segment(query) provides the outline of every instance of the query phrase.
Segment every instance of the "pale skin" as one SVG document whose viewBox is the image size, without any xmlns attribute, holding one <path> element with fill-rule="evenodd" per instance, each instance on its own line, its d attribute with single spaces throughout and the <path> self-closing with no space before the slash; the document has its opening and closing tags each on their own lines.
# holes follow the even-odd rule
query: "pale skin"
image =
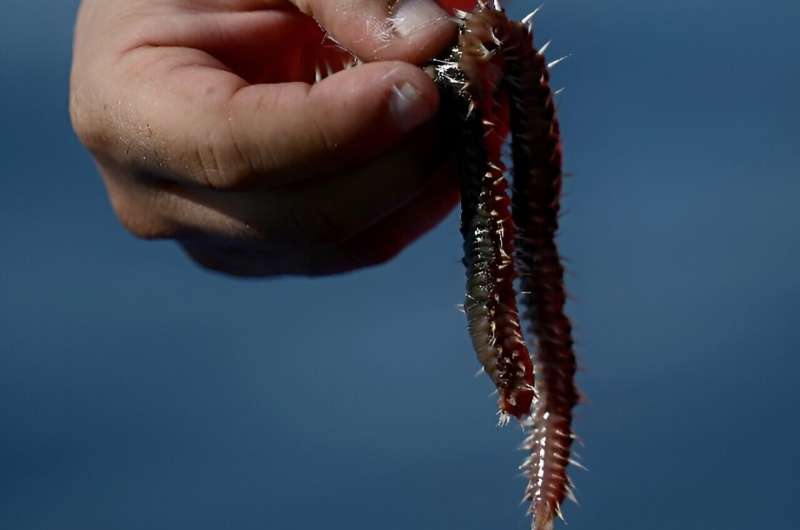
<svg viewBox="0 0 800 530">
<path fill-rule="evenodd" d="M 469 7 L 466 1 L 404 0 L 390 10 L 384 0 L 86 0 L 81 5 L 76 30 L 70 106 L 75 131 L 96 159 L 114 209 L 125 228 L 140 238 L 177 240 L 193 260 L 207 268 L 240 276 L 313 275 L 337 273 L 385 262 L 442 219 L 458 200 L 457 186 L 435 118 L 439 102 L 435 85 L 420 67 L 442 51 L 452 40 L 456 28 L 441 7 Z M 325 38 L 321 28 L 365 63 L 336 73 L 315 84 L 315 69 L 331 65 L 335 71 L 347 55 Z"/>
</svg>

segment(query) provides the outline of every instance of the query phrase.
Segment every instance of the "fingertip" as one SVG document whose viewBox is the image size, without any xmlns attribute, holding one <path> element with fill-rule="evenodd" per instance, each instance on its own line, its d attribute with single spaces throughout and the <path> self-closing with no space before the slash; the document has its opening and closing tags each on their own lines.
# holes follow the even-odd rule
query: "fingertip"
<svg viewBox="0 0 800 530">
<path fill-rule="evenodd" d="M 454 40 L 456 32 L 456 27 L 450 15 L 435 2 L 431 0 L 400 0 L 392 7 L 390 19 L 394 32 L 394 38 L 384 45 L 376 50 L 378 59 L 399 58 L 415 64 L 421 64 L 430 60 Z"/>
<path fill-rule="evenodd" d="M 382 0 L 352 0 L 345 2 L 333 2 L 329 0 L 292 0 L 303 12 L 313 17 L 343 46 L 364 60 L 373 61 L 398 60 L 420 65 L 428 62 L 454 40 L 457 29 L 450 15 L 433 0 L 400 0 L 393 2 Z"/>
<path fill-rule="evenodd" d="M 434 2 L 430 0 L 400 0 L 395 3 L 391 9 L 390 19 L 397 34 L 401 37 L 405 38 L 412 37 L 417 33 L 448 18 L 446 12 Z"/>
<path fill-rule="evenodd" d="M 390 87 L 388 106 L 389 114 L 395 125 L 400 132 L 408 132 L 431 119 L 439 109 L 439 93 L 432 79 L 420 69 L 405 63 L 390 63 L 386 66 L 387 70 L 381 80 Z"/>
<path fill-rule="evenodd" d="M 401 62 L 380 62 L 364 64 L 338 73 L 313 86 L 311 91 L 312 105 L 320 107 L 320 114 L 326 114 L 323 119 L 330 121 L 337 120 L 342 128 L 373 128 L 358 135 L 368 142 L 383 139 L 393 143 L 422 124 L 431 120 L 438 110 L 439 95 L 435 85 L 428 75 L 415 66 Z"/>
</svg>

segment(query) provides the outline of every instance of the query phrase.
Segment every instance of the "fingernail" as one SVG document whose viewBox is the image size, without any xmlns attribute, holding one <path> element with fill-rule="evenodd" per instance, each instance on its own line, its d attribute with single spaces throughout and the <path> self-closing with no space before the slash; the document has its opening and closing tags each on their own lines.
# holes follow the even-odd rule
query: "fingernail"
<svg viewBox="0 0 800 530">
<path fill-rule="evenodd" d="M 400 0 L 393 6 L 391 19 L 397 33 L 402 37 L 406 37 L 430 25 L 443 18 L 447 18 L 447 13 L 442 9 L 432 0 Z"/>
<path fill-rule="evenodd" d="M 433 109 L 429 102 L 424 98 L 417 88 L 407 82 L 402 82 L 401 84 L 393 86 L 392 93 L 389 106 L 395 122 L 401 131 L 409 131 L 413 129 L 431 118 Z"/>
</svg>

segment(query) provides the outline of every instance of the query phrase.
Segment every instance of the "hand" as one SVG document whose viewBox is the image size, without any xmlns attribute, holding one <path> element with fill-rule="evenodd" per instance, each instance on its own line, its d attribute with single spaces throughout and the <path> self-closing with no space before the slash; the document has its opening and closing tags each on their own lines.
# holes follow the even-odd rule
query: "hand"
<svg viewBox="0 0 800 530">
<path fill-rule="evenodd" d="M 82 1 L 76 29 L 70 105 L 75 132 L 95 156 L 115 211 L 125 227 L 140 238 L 176 238 L 196 261 L 209 268 L 237 275 L 328 274 L 384 262 L 443 218 L 457 201 L 457 185 L 446 161 L 447 150 L 437 135 L 438 94 L 433 83 L 417 65 L 427 62 L 451 42 L 455 29 L 443 10 L 430 0 L 399 0 L 390 11 L 384 0 L 86 0 Z M 320 25 L 342 46 L 368 63 L 342 69 L 351 56 L 325 37 Z M 333 74 L 316 83 L 316 71 L 329 72 Z"/>
</svg>

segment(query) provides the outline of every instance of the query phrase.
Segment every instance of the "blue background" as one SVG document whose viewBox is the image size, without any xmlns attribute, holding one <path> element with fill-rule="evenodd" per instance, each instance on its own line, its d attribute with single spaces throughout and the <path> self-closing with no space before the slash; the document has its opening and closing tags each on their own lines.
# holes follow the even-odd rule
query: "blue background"
<svg viewBox="0 0 800 530">
<path fill-rule="evenodd" d="M 497 431 L 489 382 L 472 376 L 477 367 L 457 305 L 462 300 L 463 280 L 456 215 L 386 266 L 340 277 L 313 280 L 235 281 L 193 267 L 172 244 L 135 241 L 117 225 L 90 159 L 71 134 L 66 105 L 71 29 L 77 2 L 5 0 L 0 30 L 0 453 L 0 530 L 311 529 L 524 529 L 529 525 L 519 501 L 525 482 L 516 477 L 521 434 L 516 427 Z M 574 472 L 581 506 L 567 505 L 569 529 L 797 529 L 796 493 L 800 490 L 796 380 L 800 367 L 800 245 L 798 241 L 800 77 L 799 2 L 787 0 L 626 0 L 554 0 L 539 18 L 539 41 L 556 38 L 549 55 L 574 54 L 554 71 L 555 84 L 568 87 L 560 98 L 569 180 L 561 242 L 570 263 L 569 285 L 582 369 L 578 379 L 588 401 L 578 409 L 576 427 L 586 444 L 579 451 L 590 472 Z M 527 10 L 516 1 L 510 11 L 519 17 Z"/>
</svg>

